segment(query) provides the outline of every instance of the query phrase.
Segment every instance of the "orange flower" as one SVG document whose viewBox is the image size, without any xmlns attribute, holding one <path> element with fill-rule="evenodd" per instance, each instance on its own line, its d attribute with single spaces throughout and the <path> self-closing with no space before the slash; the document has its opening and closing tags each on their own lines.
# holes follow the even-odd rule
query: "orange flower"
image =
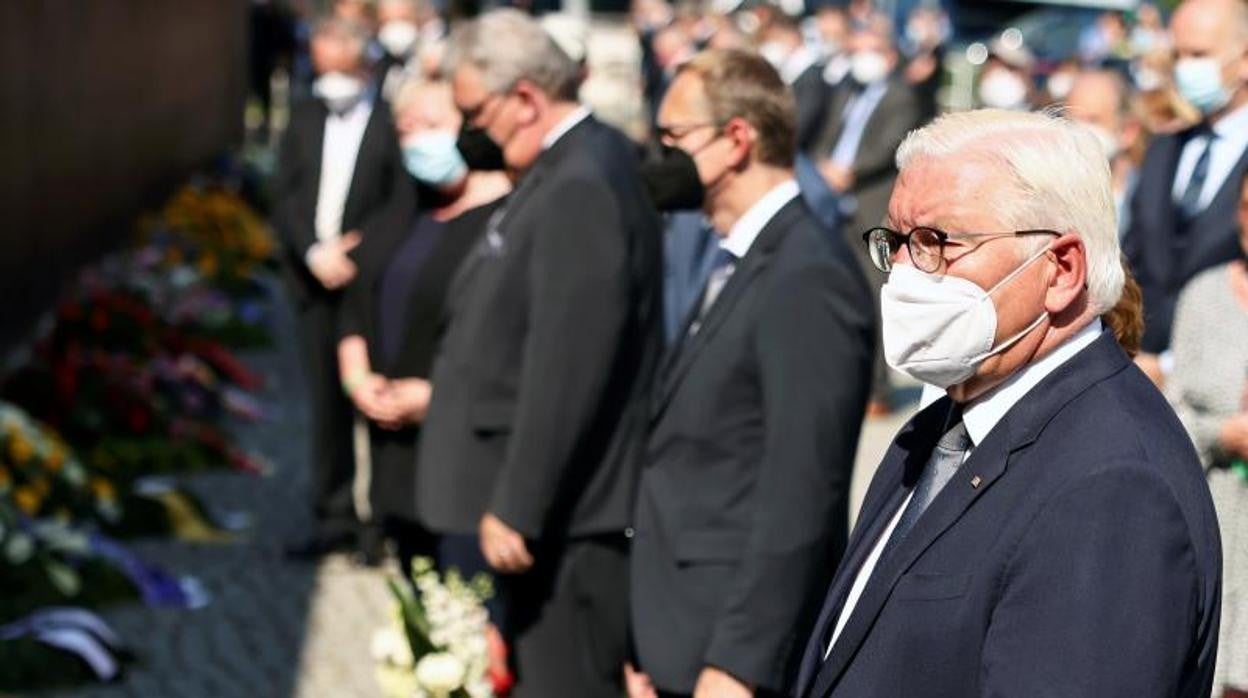
<svg viewBox="0 0 1248 698">
<path fill-rule="evenodd" d="M 15 464 L 21 465 L 29 461 L 33 454 L 33 448 L 29 441 L 19 434 L 12 434 L 9 446 L 9 454 Z"/>
<path fill-rule="evenodd" d="M 8 470 L 2 466 L 0 466 L 0 494 L 8 491 L 12 484 L 12 476 Z"/>
<path fill-rule="evenodd" d="M 97 476 L 90 479 L 90 487 L 95 498 L 100 501 L 110 501 L 115 500 L 116 496 L 115 488 L 111 482 L 102 477 Z"/>
<path fill-rule="evenodd" d="M 37 513 L 42 503 L 42 499 L 33 488 L 27 486 L 23 486 L 16 489 L 14 493 L 14 500 L 19 509 L 28 516 L 35 516 Z"/>
</svg>

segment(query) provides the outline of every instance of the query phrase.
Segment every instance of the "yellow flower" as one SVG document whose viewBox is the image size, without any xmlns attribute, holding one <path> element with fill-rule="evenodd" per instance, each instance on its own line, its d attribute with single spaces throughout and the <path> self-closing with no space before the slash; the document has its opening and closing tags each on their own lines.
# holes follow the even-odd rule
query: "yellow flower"
<svg viewBox="0 0 1248 698">
<path fill-rule="evenodd" d="M 9 445 L 9 454 L 13 461 L 19 465 L 28 462 L 33 454 L 33 447 L 27 439 L 20 435 L 14 434 L 11 438 Z"/>
<path fill-rule="evenodd" d="M 36 492 L 41 500 L 45 498 L 49 493 L 51 489 L 50 483 L 46 477 L 40 476 L 36 476 L 29 481 L 29 486 Z"/>
<path fill-rule="evenodd" d="M 90 487 L 93 494 L 96 499 L 102 501 L 110 501 L 115 499 L 116 495 L 116 490 L 112 483 L 103 477 L 96 476 L 91 478 L 90 483 Z"/>
<path fill-rule="evenodd" d="M 219 269 L 219 263 L 216 256 L 209 253 L 205 253 L 200 258 L 197 265 L 201 274 L 208 277 L 215 276 Z"/>
<path fill-rule="evenodd" d="M 59 473 L 66 459 L 65 452 L 61 447 L 55 446 L 47 455 L 44 460 L 47 470 L 54 474 Z"/>
<path fill-rule="evenodd" d="M 35 516 L 37 513 L 42 503 L 42 498 L 34 489 L 28 486 L 23 486 L 16 489 L 14 496 L 15 503 L 22 512 L 29 516 Z"/>
</svg>

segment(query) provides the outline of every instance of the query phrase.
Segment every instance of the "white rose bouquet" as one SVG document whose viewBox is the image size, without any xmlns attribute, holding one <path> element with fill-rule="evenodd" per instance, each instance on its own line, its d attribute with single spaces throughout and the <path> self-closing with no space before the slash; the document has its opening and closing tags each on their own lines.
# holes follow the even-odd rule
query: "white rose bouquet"
<svg viewBox="0 0 1248 698">
<path fill-rule="evenodd" d="M 492 698 L 506 693 L 512 681 L 510 674 L 491 661 L 491 642 L 498 642 L 491 628 L 484 604 L 493 594 L 491 579 L 483 573 L 466 582 L 455 569 L 441 577 L 427 558 L 417 558 L 413 563 L 412 586 L 394 581 L 388 582 L 396 602 L 394 626 L 380 629 L 373 637 L 372 654 L 378 662 L 378 676 L 384 693 L 393 698 Z"/>
</svg>

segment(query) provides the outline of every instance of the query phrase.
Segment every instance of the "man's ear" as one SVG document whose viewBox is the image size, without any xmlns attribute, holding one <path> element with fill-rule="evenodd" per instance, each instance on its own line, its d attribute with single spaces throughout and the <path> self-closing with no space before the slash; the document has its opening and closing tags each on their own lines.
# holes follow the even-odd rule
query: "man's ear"
<svg viewBox="0 0 1248 698">
<path fill-rule="evenodd" d="M 1046 310 L 1053 315 L 1059 314 L 1071 307 L 1087 289 L 1087 254 L 1082 238 L 1074 233 L 1068 233 L 1061 236 L 1051 243 L 1047 253 L 1054 261 L 1054 272 L 1049 282 L 1045 300 Z"/>
<path fill-rule="evenodd" d="M 546 112 L 549 102 L 545 94 L 530 81 L 521 79 L 511 91 L 520 102 L 519 112 L 517 118 L 518 122 L 527 125 L 531 125 L 541 118 Z"/>
<path fill-rule="evenodd" d="M 749 122 L 739 117 L 734 117 L 728 121 L 723 130 L 723 134 L 732 144 L 731 162 L 730 166 L 734 169 L 742 169 L 749 163 L 751 153 L 757 140 L 757 132 Z"/>
</svg>

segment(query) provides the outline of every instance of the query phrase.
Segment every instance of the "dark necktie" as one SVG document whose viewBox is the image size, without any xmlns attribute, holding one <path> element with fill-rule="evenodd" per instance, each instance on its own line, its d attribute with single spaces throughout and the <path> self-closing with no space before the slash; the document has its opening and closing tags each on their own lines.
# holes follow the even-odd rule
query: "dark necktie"
<svg viewBox="0 0 1248 698">
<path fill-rule="evenodd" d="M 931 503 L 952 478 L 960 466 L 972 444 L 959 411 L 950 417 L 957 420 L 940 439 L 928 460 L 916 484 L 910 501 L 893 531 L 881 555 L 881 559 L 904 540 L 917 521 Z"/>
<path fill-rule="evenodd" d="M 719 247 L 716 252 L 713 264 L 700 300 L 699 310 L 694 322 L 690 325 L 689 334 L 694 335 L 699 331 L 705 318 L 734 271 L 736 264 L 736 257 L 726 249 Z"/>
<path fill-rule="evenodd" d="M 1179 209 L 1184 219 L 1189 221 L 1197 216 L 1201 212 L 1200 199 L 1207 178 L 1212 149 L 1217 135 L 1211 130 L 1206 129 L 1203 133 L 1195 137 L 1205 137 L 1205 144 L 1197 159 L 1186 187 L 1179 201 Z"/>
</svg>

